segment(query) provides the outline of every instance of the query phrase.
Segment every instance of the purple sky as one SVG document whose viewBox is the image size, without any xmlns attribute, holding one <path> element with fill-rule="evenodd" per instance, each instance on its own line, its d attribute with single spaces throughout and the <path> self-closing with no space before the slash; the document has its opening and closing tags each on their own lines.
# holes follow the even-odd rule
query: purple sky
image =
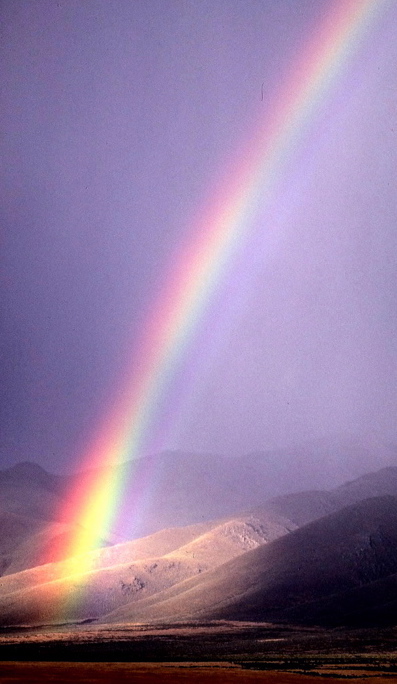
<svg viewBox="0 0 397 684">
<path fill-rule="evenodd" d="M 56 471 L 78 464 L 80 453 L 118 390 L 114 382 L 126 364 L 175 249 L 192 229 L 193 219 L 207 203 L 233 157 L 253 133 L 258 111 L 271 112 L 278 83 L 302 54 L 322 16 L 336 3 L 332 0 L 84 0 L 2 0 L 0 7 L 2 84 L 1 117 L 3 166 L 1 180 L 2 265 L 1 284 L 1 458 L 4 465 L 31 458 Z M 242 292 L 200 385 L 192 389 L 169 448 L 238 453 L 270 448 L 337 433 L 375 433 L 387 440 L 397 440 L 397 335 L 397 195 L 396 191 L 397 133 L 397 5 L 391 3 L 349 63 L 350 68 L 315 122 L 291 173 L 284 178 L 284 193 L 276 212 L 281 228 L 274 246 L 263 245 L 252 268 L 247 259 L 236 274 Z"/>
</svg>

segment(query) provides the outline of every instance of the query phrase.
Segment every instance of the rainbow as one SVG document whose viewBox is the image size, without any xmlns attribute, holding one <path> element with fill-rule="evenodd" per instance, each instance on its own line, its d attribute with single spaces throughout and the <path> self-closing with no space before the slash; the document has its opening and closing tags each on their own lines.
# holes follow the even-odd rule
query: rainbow
<svg viewBox="0 0 397 684">
<path fill-rule="evenodd" d="M 122 495 L 123 484 L 119 464 L 140 454 L 158 415 L 159 407 L 176 372 L 192 345 L 215 293 L 232 267 L 242 245 L 250 238 L 250 227 L 257 213 L 271 200 L 278 182 L 287 173 L 287 165 L 313 124 L 363 37 L 385 5 L 385 0 L 339 0 L 331 3 L 331 8 L 280 88 L 271 113 L 266 112 L 266 120 L 258 122 L 250 143 L 243 151 L 234 171 L 229 173 L 190 232 L 193 237 L 181 247 L 173 262 L 162 293 L 149 313 L 143 336 L 134 352 L 134 362 L 125 372 L 118 400 L 107 415 L 96 438 L 82 459 L 82 469 L 89 471 L 84 480 L 74 487 L 60 516 L 77 530 L 64 549 L 64 558 L 71 558 L 70 562 L 62 564 L 63 578 L 69 576 L 75 579 L 89 572 L 92 554 L 86 553 L 97 548 L 103 538 L 110 534 Z"/>
</svg>

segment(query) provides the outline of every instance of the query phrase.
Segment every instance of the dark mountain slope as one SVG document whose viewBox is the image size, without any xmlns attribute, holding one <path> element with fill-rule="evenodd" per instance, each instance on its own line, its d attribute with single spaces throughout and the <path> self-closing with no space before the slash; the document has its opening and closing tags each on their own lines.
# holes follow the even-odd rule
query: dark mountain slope
<svg viewBox="0 0 397 684">
<path fill-rule="evenodd" d="M 310 625 L 324 625 L 333 627 L 343 625 L 355 628 L 393 626 L 397 623 L 397 574 L 392 574 L 385 578 L 317 600 L 296 606 L 283 612 L 283 621 Z"/>
<path fill-rule="evenodd" d="M 320 623 L 332 622 L 332 610 L 322 615 L 317 611 L 318 620 L 309 606 L 316 602 L 351 591 L 397 574 L 397 499 L 389 496 L 363 501 L 311 523 L 269 544 L 250 551 L 218 568 L 216 572 L 209 572 L 180 584 L 152 600 L 135 604 L 133 608 L 119 609 L 108 618 L 115 621 L 135 620 L 204 619 L 258 620 L 263 621 L 288 621 Z"/>
</svg>

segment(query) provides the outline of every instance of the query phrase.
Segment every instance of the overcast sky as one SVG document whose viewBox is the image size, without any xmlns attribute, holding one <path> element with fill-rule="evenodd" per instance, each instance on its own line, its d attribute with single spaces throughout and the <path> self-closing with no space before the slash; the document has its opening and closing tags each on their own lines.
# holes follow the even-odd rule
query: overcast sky
<svg viewBox="0 0 397 684">
<path fill-rule="evenodd" d="M 254 133 L 257 120 L 272 115 L 279 86 L 299 61 L 325 14 L 344 0 L 20 0 L 1 0 L 2 151 L 1 204 L 1 458 L 4 465 L 31 458 L 55 471 L 78 466 L 79 458 L 117 396 L 117 381 L 126 367 L 160 293 L 179 243 L 187 240 L 199 216 Z M 229 283 L 219 287 L 212 305 L 219 308 L 218 332 L 207 340 L 204 321 L 179 372 L 187 381 L 163 447 L 236 454 L 277 447 L 337 433 L 375 434 L 397 442 L 396 311 L 397 279 L 397 142 L 397 4 L 390 2 L 375 21 L 304 137 L 293 164 L 288 165 L 271 213 L 275 236 L 269 243 L 269 214 L 258 215 L 244 258 L 239 259 Z M 188 359 L 200 357 L 200 377 L 189 376 Z"/>
</svg>

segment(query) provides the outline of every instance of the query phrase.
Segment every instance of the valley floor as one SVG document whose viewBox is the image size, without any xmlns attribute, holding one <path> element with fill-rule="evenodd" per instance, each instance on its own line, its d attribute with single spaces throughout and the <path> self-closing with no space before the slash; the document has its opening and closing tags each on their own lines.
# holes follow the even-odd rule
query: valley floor
<svg viewBox="0 0 397 684">
<path fill-rule="evenodd" d="M 20 682 L 36 684 L 44 683 L 69 684 L 73 682 L 88 682 L 92 684 L 128 683 L 139 684 L 204 684 L 208 682 L 223 684 L 239 684 L 259 682 L 266 684 L 319 684 L 323 675 L 299 674 L 273 671 L 269 672 L 248 670 L 223 664 L 203 665 L 195 663 L 181 665 L 136 663 L 84 663 L 2 662 L 0 666 L 0 683 L 5 684 Z M 363 676 L 355 675 L 351 679 L 344 674 L 340 677 L 327 675 L 326 681 L 333 684 L 349 681 L 359 684 L 390 684 L 396 681 L 396 677 L 371 673 Z"/>
<path fill-rule="evenodd" d="M 56 682 L 60 684 L 83 681 L 98 684 L 115 681 L 140 683 L 217 682 L 224 684 L 256 681 L 268 684 L 311 684 L 325 679 L 329 682 L 347 682 L 374 684 L 397 682 L 397 629 L 371 630 L 331 630 L 251 623 L 219 622 L 210 624 L 177 624 L 165 626 L 145 625 L 69 625 L 47 628 L 3 630 L 0 634 L 0 684 L 16 682 Z"/>
</svg>

